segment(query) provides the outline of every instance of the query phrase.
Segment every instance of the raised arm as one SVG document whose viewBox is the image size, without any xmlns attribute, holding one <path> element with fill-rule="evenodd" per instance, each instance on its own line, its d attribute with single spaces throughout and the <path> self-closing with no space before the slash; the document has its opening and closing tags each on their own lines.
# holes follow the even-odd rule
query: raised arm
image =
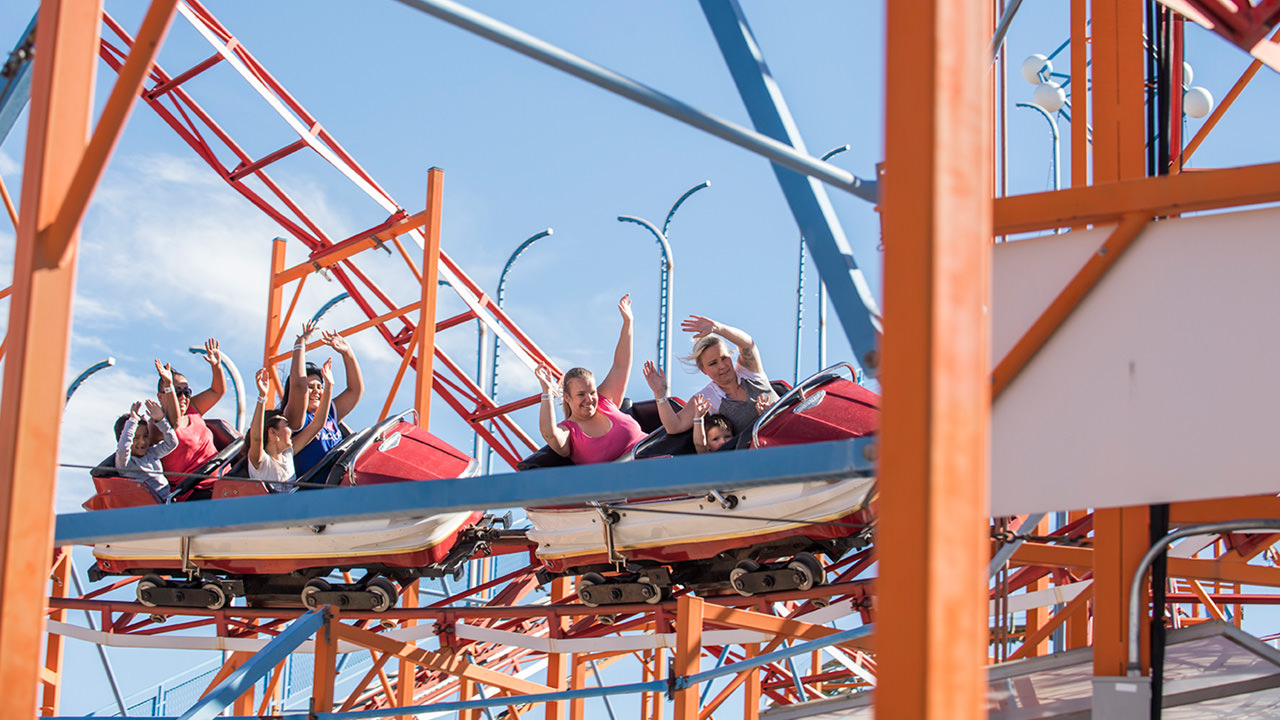
<svg viewBox="0 0 1280 720">
<path fill-rule="evenodd" d="M 620 406 L 625 395 L 632 362 L 633 331 L 632 326 L 633 318 L 629 293 L 622 297 L 617 305 L 622 318 L 622 325 L 611 368 L 607 375 L 598 387 L 599 394 L 611 400 L 616 406 Z"/>
<path fill-rule="evenodd" d="M 323 341 L 342 357 L 346 379 L 346 388 L 333 399 L 333 404 L 339 421 L 352 411 L 358 403 L 362 396 L 364 387 L 361 371 L 353 351 L 345 338 L 336 331 L 329 331 L 322 334 Z M 321 408 L 328 407 L 323 402 Z"/>
<path fill-rule="evenodd" d="M 643 374 L 654 395 L 659 416 L 668 435 L 672 435 L 687 431 L 692 426 L 695 416 L 692 403 L 688 404 L 678 412 L 672 409 L 666 395 L 665 386 L 665 377 L 662 371 L 658 369 L 652 361 L 646 361 L 642 368 Z"/>
<path fill-rule="evenodd" d="M 126 469 L 131 455 L 131 449 L 138 422 L 139 411 L 142 405 L 141 401 L 136 401 L 132 406 L 118 441 L 114 461 L 116 469 Z"/>
<path fill-rule="evenodd" d="M 327 412 L 323 410 L 328 407 L 332 394 L 333 383 L 332 368 L 332 359 L 327 359 L 321 368 L 324 387 L 320 406 L 321 411 L 315 412 L 310 422 L 302 429 L 292 436 L 292 446 L 295 453 L 299 451 L 313 440 L 327 421 Z"/>
<path fill-rule="evenodd" d="M 225 379 L 221 364 L 221 356 L 218 341 L 209 337 L 204 346 L 205 350 L 204 359 L 210 364 L 212 378 L 210 387 L 191 398 L 191 406 L 202 415 L 212 408 L 221 398 L 225 392 Z"/>
<path fill-rule="evenodd" d="M 316 328 L 315 323 L 308 321 L 303 326 L 302 332 L 296 337 L 292 352 L 290 368 L 286 381 L 288 385 L 288 399 L 282 410 L 290 428 L 301 428 L 305 416 L 307 404 L 305 357 L 305 350 L 307 341 Z"/>
<path fill-rule="evenodd" d="M 255 470 L 261 467 L 265 454 L 263 446 L 264 439 L 263 424 L 267 390 L 271 371 L 266 368 L 262 368 L 257 371 L 255 378 L 258 391 L 258 398 L 254 409 L 249 432 L 249 444 L 247 458 Z"/>
<path fill-rule="evenodd" d="M 178 415 L 178 407 L 177 398 L 173 388 L 172 370 L 170 364 L 162 364 L 157 358 L 154 365 L 161 380 L 160 396 L 165 416 L 169 421 L 171 425 L 176 426 Z"/>
<path fill-rule="evenodd" d="M 695 448 L 699 455 L 708 451 L 705 427 L 705 417 L 710 408 L 710 402 L 703 396 L 699 394 L 692 397 L 689 407 L 694 408 L 696 416 L 692 422 L 693 428 L 693 437 Z"/>
<path fill-rule="evenodd" d="M 542 387 L 540 404 L 539 427 L 542 436 L 549 448 L 562 457 L 567 457 L 570 453 L 570 434 L 568 430 L 557 425 L 555 418 L 555 406 L 558 400 L 555 390 L 556 386 L 551 376 L 550 368 L 541 364 L 534 373 Z"/>
<path fill-rule="evenodd" d="M 764 373 L 762 363 L 756 346 L 751 336 L 739 329 L 718 323 L 708 318 L 701 316 L 692 315 L 681 323 L 683 331 L 694 333 L 695 339 L 700 339 L 710 334 L 717 334 L 740 349 L 738 364 L 747 370 L 762 374 Z"/>
<path fill-rule="evenodd" d="M 161 434 L 161 440 L 149 448 L 148 453 L 156 459 L 162 458 L 174 450 L 178 444 L 178 439 L 175 431 L 165 416 L 162 406 L 153 400 L 147 398 L 146 407 L 152 424 L 158 428 Z"/>
</svg>

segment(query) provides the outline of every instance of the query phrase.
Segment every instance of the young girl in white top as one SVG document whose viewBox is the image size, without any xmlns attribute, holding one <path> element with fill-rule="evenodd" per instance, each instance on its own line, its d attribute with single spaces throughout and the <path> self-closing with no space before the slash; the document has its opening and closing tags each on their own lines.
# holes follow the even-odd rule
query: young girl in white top
<svg viewBox="0 0 1280 720">
<path fill-rule="evenodd" d="M 323 427 L 326 417 L 323 413 L 317 413 L 305 427 L 295 434 L 291 430 L 281 410 L 264 411 L 268 386 L 271 377 L 269 368 L 262 368 L 255 374 L 259 395 L 250 430 L 248 457 L 248 469 L 250 477 L 265 482 L 270 491 L 278 493 L 289 493 L 297 490 L 293 457 L 295 451 L 307 445 Z M 322 373 L 325 383 L 322 401 L 324 407 L 329 403 L 332 385 L 331 359 L 323 364 Z"/>
</svg>

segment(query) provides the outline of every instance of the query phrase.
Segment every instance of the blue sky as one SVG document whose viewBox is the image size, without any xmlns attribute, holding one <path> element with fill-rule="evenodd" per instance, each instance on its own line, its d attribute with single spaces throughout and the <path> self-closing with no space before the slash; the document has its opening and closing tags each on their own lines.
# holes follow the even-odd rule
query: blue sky
<svg viewBox="0 0 1280 720">
<path fill-rule="evenodd" d="M 521 240 L 549 226 L 556 231 L 522 256 L 506 282 L 508 313 L 561 365 L 606 371 L 617 331 L 616 299 L 630 291 L 636 312 L 636 361 L 629 394 L 648 397 L 638 366 L 655 352 L 659 257 L 646 231 L 615 219 L 634 214 L 660 225 L 673 200 L 698 181 L 712 182 L 681 209 L 669 232 L 675 258 L 674 317 L 697 312 L 753 333 L 771 376 L 792 380 L 795 337 L 797 229 L 766 160 L 393 2 L 282 1 L 209 2 L 209 9 L 407 210 L 423 209 L 427 168 L 445 168 L 443 247 L 487 292 L 494 292 L 503 263 Z M 147 107 L 137 107 L 85 221 L 67 378 L 110 354 L 118 363 L 87 382 L 67 408 L 59 460 L 69 464 L 94 464 L 112 450 L 112 420 L 154 387 L 153 358 L 169 360 L 206 386 L 207 367 L 185 349 L 213 335 L 249 378 L 261 359 L 270 240 L 282 231 L 220 181 Z M 833 162 L 867 179 L 883 157 L 883 4 L 825 0 L 796 3 L 743 0 L 744 9 L 811 153 L 850 144 Z M 502 2 L 474 0 L 471 7 L 732 122 L 750 124 L 697 3 Z M 273 175 L 334 237 L 345 237 L 386 217 L 328 166 L 301 153 L 273 167 Z M 263 155 L 293 140 L 286 127 L 227 67 L 217 67 L 190 84 L 199 101 L 254 155 Z M 1195 159 L 1197 168 L 1277 160 L 1263 141 L 1274 113 L 1276 75 L 1265 69 Z M 1021 59 L 1034 52 L 1049 53 L 1067 38 L 1066 3 L 1027 0 L 1010 33 L 1010 102 L 1030 100 L 1032 88 L 1017 73 Z M 1031 111 L 1009 108 L 1011 194 L 1048 189 L 1050 144 L 1045 122 Z M 1188 56 L 1196 81 L 1220 100 L 1250 59 L 1215 36 L 1190 27 Z M 837 214 L 876 293 L 880 290 L 879 219 L 871 205 L 832 189 Z M 369 389 L 351 424 L 370 424 L 380 409 L 399 359 L 375 335 L 353 337 Z M 159 58 L 173 75 L 212 51 L 179 17 Z M 20 191 L 25 122 L 0 145 L 0 172 L 13 195 Z M 809 266 L 802 376 L 816 371 L 816 273 Z M 30 0 L 0 6 L 0 47 L 10 48 L 37 6 Z M 86 472 L 68 469 L 59 476 L 58 512 L 74 511 L 91 491 Z M 505 356 L 498 397 L 505 402 L 537 388 L 531 374 Z M 475 332 L 468 326 L 443 333 L 438 340 L 463 367 L 474 367 Z M 360 261 L 403 301 L 417 294 L 381 255 L 368 254 Z M 462 448 L 470 448 L 470 434 L 438 401 L 430 429 Z M 314 278 L 303 295 L 297 316 L 308 316 L 341 288 Z M 111 1 L 106 6 L 130 31 L 137 28 L 144 3 Z M 829 362 L 849 359 L 850 353 L 833 312 L 829 334 Z M 345 328 L 363 319 L 349 301 L 325 317 L 328 328 Z M 12 227 L 0 221 L 0 276 L 11 273 Z M 676 371 L 672 390 L 686 397 L 702 385 L 701 377 Z M 1063 178 L 1069 177 L 1069 125 L 1063 121 Z M 98 99 L 104 98 L 114 75 L 101 66 Z M 227 398 L 210 414 L 230 418 L 234 408 Z M 524 414 L 521 424 L 536 437 L 534 418 Z M 304 257 L 295 242 L 289 263 Z M 445 301 L 442 316 L 462 307 Z M 394 407 L 412 405 L 405 391 Z"/>
</svg>

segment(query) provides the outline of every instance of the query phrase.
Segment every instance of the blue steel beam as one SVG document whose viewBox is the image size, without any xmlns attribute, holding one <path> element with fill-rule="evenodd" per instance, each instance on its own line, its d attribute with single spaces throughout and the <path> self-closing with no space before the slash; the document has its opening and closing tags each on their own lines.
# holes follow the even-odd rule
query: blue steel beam
<svg viewBox="0 0 1280 720">
<path fill-rule="evenodd" d="M 32 52 L 37 13 L 19 38 L 14 49 L 7 58 L 0 73 L 3 78 L 3 86 L 0 86 L 0 143 L 3 143 L 18 117 L 29 101 L 31 89 Z"/>
<path fill-rule="evenodd" d="M 821 161 L 778 141 L 701 111 L 683 102 L 620 74 L 579 57 L 451 0 L 397 0 L 405 5 L 423 12 L 609 91 L 631 100 L 800 172 L 846 190 L 869 202 L 877 202 L 875 183 L 863 180 L 840 168 Z"/>
<path fill-rule="evenodd" d="M 181 716 L 179 720 L 210 720 L 216 717 L 305 641 L 323 627 L 327 613 L 322 609 L 311 611 L 299 617 L 244 664 L 231 673 L 227 678 Z"/>
<path fill-rule="evenodd" d="M 818 481 L 870 475 L 875 471 L 863 452 L 876 438 L 864 438 L 815 444 L 652 460 L 545 469 L 487 476 L 481 483 L 471 477 L 300 492 L 296 493 L 64 514 L 58 515 L 54 540 L 57 545 L 81 545 L 114 541 L 297 525 L 328 524 L 345 521 L 422 516 L 427 514 L 495 508 L 565 505 L 606 498 L 640 497 L 727 487 L 742 488 L 789 482 Z"/>
<path fill-rule="evenodd" d="M 881 318 L 877 303 L 867 284 L 821 183 L 775 162 L 774 171 L 860 364 L 870 375 L 875 375 L 879 364 L 878 339 L 881 332 Z M 762 53 L 736 0 L 701 0 L 702 8 L 757 131 L 792 147 L 809 156 L 779 87 L 770 74 Z"/>
</svg>

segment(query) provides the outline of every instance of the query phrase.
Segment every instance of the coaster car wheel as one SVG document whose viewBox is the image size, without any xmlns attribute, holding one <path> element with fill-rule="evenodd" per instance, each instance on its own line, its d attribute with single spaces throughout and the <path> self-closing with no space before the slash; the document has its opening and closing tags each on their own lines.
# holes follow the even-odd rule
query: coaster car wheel
<svg viewBox="0 0 1280 720">
<path fill-rule="evenodd" d="M 399 597 L 399 593 L 394 583 L 385 577 L 378 577 L 370 581 L 367 586 L 367 591 L 373 594 L 376 598 L 371 609 L 375 612 L 381 613 L 395 606 Z"/>
<path fill-rule="evenodd" d="M 326 581 L 317 577 L 307 582 L 304 586 L 300 594 L 303 605 L 309 609 L 313 610 L 318 608 L 319 604 L 315 597 L 318 593 L 331 591 L 331 585 Z"/>
<path fill-rule="evenodd" d="M 138 602 L 143 605 L 149 607 L 158 607 L 157 603 L 146 599 L 147 591 L 155 588 L 162 587 L 167 583 L 160 575 L 148 574 L 138 581 L 136 588 Z"/>
</svg>

